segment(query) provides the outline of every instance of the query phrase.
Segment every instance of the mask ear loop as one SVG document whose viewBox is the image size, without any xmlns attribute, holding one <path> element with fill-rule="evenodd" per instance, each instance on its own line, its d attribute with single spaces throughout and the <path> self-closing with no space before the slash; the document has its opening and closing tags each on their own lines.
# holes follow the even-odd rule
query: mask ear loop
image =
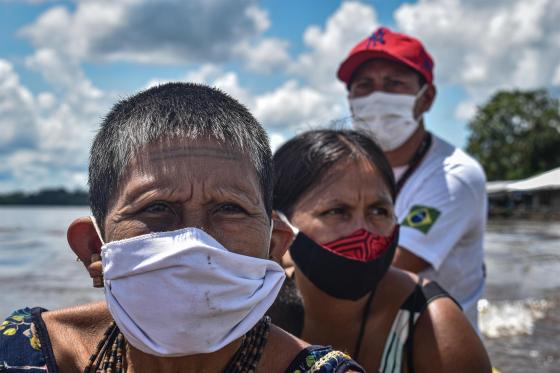
<svg viewBox="0 0 560 373">
<path fill-rule="evenodd" d="M 94 216 L 89 216 L 90 220 L 91 220 L 95 230 L 102 244 L 105 245 L 105 243 L 101 234 L 100 229 Z"/>
<path fill-rule="evenodd" d="M 273 224 L 273 220 L 271 217 L 270 225 L 269 236 L 269 240 L 267 254 L 267 258 L 270 258 L 270 247 L 272 240 Z"/>
<path fill-rule="evenodd" d="M 422 96 L 427 90 L 428 89 L 428 85 L 426 82 L 416 94 L 416 100 Z"/>
<path fill-rule="evenodd" d="M 425 92 L 426 92 L 428 88 L 428 84 L 426 82 L 416 94 L 415 97 L 414 107 L 416 107 L 416 105 L 420 97 L 422 97 Z M 417 117 L 419 118 L 415 118 L 415 119 L 419 124 L 423 117 L 423 113 L 422 113 Z"/>
<path fill-rule="evenodd" d="M 285 223 L 292 231 L 295 237 L 299 232 L 300 231 L 298 228 L 291 224 L 287 217 L 286 218 L 285 214 L 280 211 L 276 210 L 276 212 L 278 215 L 281 221 Z"/>
<path fill-rule="evenodd" d="M 102 245 L 106 245 L 103 239 L 98 225 L 96 220 L 94 216 L 90 216 L 90 220 L 91 220 L 95 230 Z M 93 281 L 93 286 L 97 288 L 101 288 L 105 286 L 104 285 L 103 275 L 100 276 L 92 277 Z M 91 258 L 91 263 L 102 260 L 99 254 L 93 254 Z"/>
</svg>

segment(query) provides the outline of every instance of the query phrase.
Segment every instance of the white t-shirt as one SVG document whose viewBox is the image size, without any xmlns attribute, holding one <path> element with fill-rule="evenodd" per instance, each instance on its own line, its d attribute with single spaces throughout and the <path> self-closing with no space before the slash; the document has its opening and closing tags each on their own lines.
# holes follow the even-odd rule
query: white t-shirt
<svg viewBox="0 0 560 373">
<path fill-rule="evenodd" d="M 433 135 L 432 146 L 419 166 L 406 182 L 397 199 L 395 208 L 398 220 L 401 225 L 399 245 L 431 264 L 431 268 L 419 272 L 421 276 L 436 281 L 450 293 L 461 305 L 465 313 L 473 325 L 477 328 L 477 302 L 483 293 L 485 280 L 483 265 L 483 236 L 486 224 L 487 208 L 486 181 L 484 172 L 479 163 L 461 150 Z"/>
</svg>

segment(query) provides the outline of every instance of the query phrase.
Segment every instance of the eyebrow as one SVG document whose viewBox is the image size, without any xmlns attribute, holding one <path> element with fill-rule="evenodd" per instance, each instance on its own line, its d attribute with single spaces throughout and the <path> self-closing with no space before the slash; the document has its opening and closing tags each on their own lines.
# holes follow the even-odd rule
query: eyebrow
<svg viewBox="0 0 560 373">
<path fill-rule="evenodd" d="M 254 193 L 249 189 L 243 186 L 236 184 L 228 184 L 226 183 L 212 189 L 216 192 L 222 195 L 233 194 L 236 198 L 240 198 L 256 206 L 259 205 L 259 192 L 258 190 Z M 134 186 L 129 189 L 124 190 L 124 200 L 126 204 L 130 204 L 144 197 L 147 193 L 152 191 L 159 195 L 162 195 L 162 189 L 157 188 L 160 186 L 158 180 L 151 180 L 139 185 Z M 170 188 L 163 188 L 163 194 L 169 194 Z M 190 194 L 192 195 L 192 189 Z"/>
<path fill-rule="evenodd" d="M 226 194 L 231 193 L 238 198 L 241 198 L 254 205 L 257 206 L 259 205 L 260 197 L 259 191 L 254 192 L 248 189 L 243 186 L 235 184 L 231 184 L 225 185 L 213 189 L 217 192 L 221 194 Z"/>
<path fill-rule="evenodd" d="M 372 204 L 375 204 L 380 205 L 378 204 L 387 205 L 393 205 L 393 202 L 391 198 L 386 195 L 379 195 L 375 196 L 377 197 L 375 202 Z"/>
<path fill-rule="evenodd" d="M 230 152 L 222 148 L 200 147 L 194 147 L 192 148 L 183 148 L 164 150 L 158 152 L 149 156 L 149 160 L 154 161 L 159 161 L 187 157 L 206 157 L 217 158 L 225 160 L 232 160 L 237 161 L 241 160 L 241 156 Z"/>
<path fill-rule="evenodd" d="M 390 76 L 385 76 L 384 79 L 386 80 L 392 78 L 397 78 L 406 77 L 410 75 L 411 75 L 411 73 L 405 70 L 394 70 L 396 71 L 392 71 Z"/>
<path fill-rule="evenodd" d="M 149 191 L 154 190 L 157 184 L 156 180 L 150 180 L 149 182 L 143 183 L 139 185 L 128 188 L 123 191 L 125 204 L 130 204 L 136 201 L 142 196 Z"/>
<path fill-rule="evenodd" d="M 368 205 L 375 205 L 392 206 L 393 204 L 391 198 L 385 195 L 377 195 L 375 201 Z M 341 204 L 346 206 L 350 204 L 347 202 L 337 197 L 330 200 L 328 200 L 319 201 L 318 204 L 322 203 L 324 201 L 324 203 L 332 203 Z"/>
</svg>

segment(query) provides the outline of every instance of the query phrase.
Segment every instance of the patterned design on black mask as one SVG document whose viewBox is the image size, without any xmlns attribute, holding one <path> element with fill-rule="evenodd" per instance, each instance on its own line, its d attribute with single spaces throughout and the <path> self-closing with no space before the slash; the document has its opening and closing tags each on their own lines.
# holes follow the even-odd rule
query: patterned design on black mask
<svg viewBox="0 0 560 373">
<path fill-rule="evenodd" d="M 350 259 L 353 259 L 365 262 L 378 258 L 390 245 L 392 239 L 392 235 L 387 237 L 373 234 L 365 229 L 360 229 L 350 235 L 322 245 L 324 247 L 338 254 Z"/>
<path fill-rule="evenodd" d="M 367 261 L 346 257 L 329 249 L 323 245 L 318 244 L 300 231 L 290 248 L 291 256 L 300 271 L 318 288 L 324 292 L 336 298 L 342 299 L 357 300 L 375 290 L 379 282 L 387 272 L 392 262 L 398 242 L 398 226 L 396 226 L 392 235 L 387 240 L 387 246 L 381 250 L 378 256 L 374 259 Z"/>
</svg>

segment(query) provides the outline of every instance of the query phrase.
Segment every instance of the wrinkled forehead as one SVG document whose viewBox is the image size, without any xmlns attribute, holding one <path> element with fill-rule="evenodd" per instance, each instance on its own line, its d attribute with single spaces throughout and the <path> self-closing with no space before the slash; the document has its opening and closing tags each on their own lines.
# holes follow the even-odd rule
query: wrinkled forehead
<svg viewBox="0 0 560 373">
<path fill-rule="evenodd" d="M 359 156 L 354 159 L 341 160 L 324 172 L 320 177 L 317 183 L 304 193 L 300 201 L 306 200 L 312 204 L 315 204 L 321 201 L 336 199 L 354 198 L 354 194 L 358 194 L 361 187 L 366 186 L 367 191 L 374 199 L 386 201 L 392 205 L 392 200 L 390 191 L 379 170 L 372 161 L 363 156 Z"/>
<path fill-rule="evenodd" d="M 121 179 L 119 191 L 122 192 L 123 188 L 132 178 L 147 175 L 163 186 L 171 188 L 181 180 L 189 180 L 203 182 L 209 182 L 218 187 L 222 184 L 254 184 L 258 191 L 258 186 L 256 170 L 248 155 L 226 143 L 213 139 L 164 138 L 141 147 L 131 158 Z"/>
</svg>

